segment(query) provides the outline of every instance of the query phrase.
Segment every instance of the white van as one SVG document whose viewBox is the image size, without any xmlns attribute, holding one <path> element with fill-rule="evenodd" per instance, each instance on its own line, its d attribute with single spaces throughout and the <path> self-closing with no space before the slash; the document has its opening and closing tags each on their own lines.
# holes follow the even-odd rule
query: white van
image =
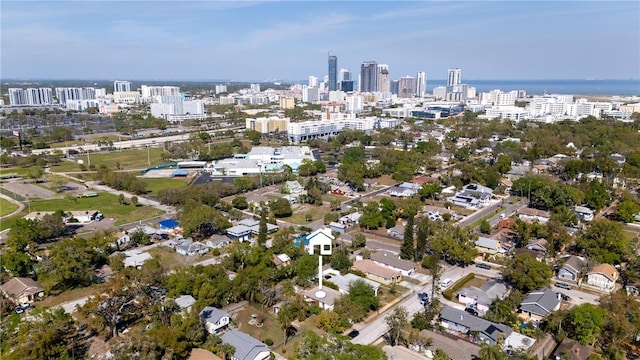
<svg viewBox="0 0 640 360">
<path fill-rule="evenodd" d="M 440 281 L 440 287 L 444 289 L 445 288 L 447 288 L 452 285 L 453 281 L 451 279 L 447 278 L 446 278 Z"/>
</svg>

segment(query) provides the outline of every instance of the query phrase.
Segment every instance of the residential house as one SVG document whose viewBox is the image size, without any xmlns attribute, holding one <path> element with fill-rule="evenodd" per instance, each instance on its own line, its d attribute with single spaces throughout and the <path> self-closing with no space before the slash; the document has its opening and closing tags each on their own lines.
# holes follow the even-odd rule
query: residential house
<svg viewBox="0 0 640 360">
<path fill-rule="evenodd" d="M 331 194 L 341 196 L 349 196 L 353 194 L 353 190 L 348 186 L 344 185 L 339 186 L 335 185 L 331 185 Z"/>
<path fill-rule="evenodd" d="M 331 230 L 340 234 L 342 234 L 346 232 L 347 230 L 347 225 L 344 224 L 339 222 L 331 222 L 330 221 L 329 226 Z"/>
<path fill-rule="evenodd" d="M 286 181 L 283 187 L 284 192 L 288 194 L 301 194 L 305 192 L 304 186 L 303 186 L 297 181 Z"/>
<path fill-rule="evenodd" d="M 243 225 L 249 227 L 250 230 L 252 235 L 258 235 L 259 231 L 259 220 L 251 218 L 245 218 L 238 223 L 238 225 Z M 276 225 L 269 223 L 267 223 L 267 233 L 272 233 L 278 231 L 279 227 Z"/>
<path fill-rule="evenodd" d="M 365 259 L 354 262 L 353 267 L 358 270 L 364 273 L 370 279 L 378 282 L 384 284 L 390 284 L 398 281 L 401 279 L 401 275 L 400 271 L 394 270 L 390 268 L 378 265 L 370 259 Z"/>
<path fill-rule="evenodd" d="M 404 276 L 412 276 L 415 271 L 415 266 L 414 262 L 408 260 L 400 259 L 399 256 L 387 251 L 379 251 L 371 255 L 371 260 L 377 264 L 391 269 L 400 272 Z"/>
<path fill-rule="evenodd" d="M 468 184 L 463 187 L 463 191 L 466 191 L 474 195 L 485 194 L 493 195 L 493 191 L 492 189 L 482 185 L 478 184 Z"/>
<path fill-rule="evenodd" d="M 363 214 L 362 212 L 354 212 L 339 218 L 338 222 L 349 227 L 354 226 L 359 224 L 359 221 Z"/>
<path fill-rule="evenodd" d="M 205 326 L 206 331 L 210 334 L 214 334 L 218 335 L 225 329 L 229 326 L 231 318 L 229 314 L 224 311 L 211 306 L 206 306 L 200 313 L 199 315 L 201 319 Z"/>
<path fill-rule="evenodd" d="M 125 267 L 132 267 L 141 268 L 144 262 L 145 262 L 153 257 L 147 252 L 142 252 L 138 250 L 133 250 L 124 252 L 125 255 L 124 264 Z"/>
<path fill-rule="evenodd" d="M 550 357 L 551 360 L 586 360 L 590 356 L 592 349 L 592 345 L 581 345 L 578 341 L 571 339 L 565 336 L 564 338 L 552 353 Z"/>
<path fill-rule="evenodd" d="M 205 245 L 213 249 L 220 249 L 227 246 L 231 244 L 231 240 L 227 237 L 220 235 L 214 235 L 205 241 Z"/>
<path fill-rule="evenodd" d="M 181 311 L 184 310 L 189 311 L 191 307 L 195 304 L 196 300 L 190 295 L 182 295 L 175 299 L 175 302 L 178 307 Z"/>
<path fill-rule="evenodd" d="M 388 195 L 395 197 L 410 197 L 418 193 L 421 188 L 421 185 L 405 182 L 398 185 L 391 187 L 388 191 Z"/>
<path fill-rule="evenodd" d="M 453 197 L 448 197 L 447 200 L 451 202 L 455 205 L 470 209 L 473 209 L 483 207 L 489 205 L 493 194 L 481 192 L 473 192 L 466 190 L 461 192 L 457 192 Z"/>
<path fill-rule="evenodd" d="M 586 275 L 587 279 L 586 284 L 593 287 L 599 291 L 608 293 L 614 290 L 616 282 L 619 276 L 619 272 L 617 271 L 615 267 L 609 264 L 601 264 L 593 267 Z"/>
<path fill-rule="evenodd" d="M 362 281 L 372 287 L 374 291 L 375 296 L 378 296 L 378 291 L 380 284 L 374 281 L 358 276 L 354 274 L 349 273 L 344 275 L 335 275 L 331 277 L 328 281 L 338 286 L 338 291 L 342 294 L 349 294 L 349 288 L 353 282 L 358 281 Z"/>
<path fill-rule="evenodd" d="M 177 245 L 175 249 L 177 253 L 183 255 L 188 256 L 203 255 L 209 251 L 208 247 L 198 242 L 194 242 L 190 239 L 186 239 L 182 243 Z"/>
<path fill-rule="evenodd" d="M 523 208 L 518 211 L 518 217 L 522 220 L 528 223 L 539 222 L 537 223 L 543 224 L 549 221 L 550 217 L 550 212 L 531 208 Z"/>
<path fill-rule="evenodd" d="M 87 211 L 71 211 L 67 212 L 70 216 L 70 218 L 76 219 L 78 223 L 89 223 L 96 219 L 97 215 L 98 215 L 99 211 L 95 210 L 89 210 Z"/>
<path fill-rule="evenodd" d="M 316 286 L 311 289 L 303 293 L 305 301 L 316 304 L 322 309 L 330 311 L 333 311 L 335 301 L 341 297 L 342 293 L 329 287 L 323 286 L 322 291 L 324 291 L 325 295 L 324 297 L 317 296 L 318 291 L 320 290 L 319 286 Z"/>
<path fill-rule="evenodd" d="M 404 238 L 405 229 L 405 225 L 403 223 L 399 223 L 399 224 L 391 228 L 387 229 L 387 234 L 392 237 L 400 239 Z"/>
<path fill-rule="evenodd" d="M 27 302 L 31 303 L 36 300 L 42 299 L 44 296 L 44 288 L 38 283 L 31 278 L 21 277 L 15 277 L 0 286 L 0 291 L 8 298 L 16 303 Z"/>
<path fill-rule="evenodd" d="M 576 206 L 575 205 L 574 210 L 581 221 L 589 222 L 593 220 L 595 214 L 593 210 L 588 208 L 589 207 L 581 206 Z"/>
<path fill-rule="evenodd" d="M 502 283 L 495 280 L 489 280 L 480 287 L 470 286 L 459 290 L 458 295 L 458 302 L 471 306 L 479 312 L 484 313 L 489 310 L 489 308 L 494 299 L 503 299 L 507 292 L 507 287 Z"/>
<path fill-rule="evenodd" d="M 281 253 L 283 254 L 274 254 L 272 260 L 276 267 L 282 267 L 287 266 L 291 264 L 291 259 L 287 254 Z"/>
<path fill-rule="evenodd" d="M 541 239 L 529 239 L 526 249 L 535 251 L 543 253 L 547 252 L 548 241 L 543 238 L 539 238 Z"/>
<path fill-rule="evenodd" d="M 227 344 L 232 346 L 236 349 L 234 353 L 231 357 L 231 360 L 264 360 L 269 359 L 271 352 L 267 345 L 261 342 L 249 335 L 243 332 L 237 330 L 233 330 L 224 333 L 220 338 L 223 344 Z"/>
<path fill-rule="evenodd" d="M 509 326 L 492 322 L 487 320 L 470 314 L 464 311 L 449 306 L 445 306 L 440 313 L 439 317 L 440 325 L 448 332 L 460 336 L 468 336 L 470 340 L 479 343 L 485 343 L 491 345 L 497 345 L 500 337 L 506 338 L 514 331 Z"/>
<path fill-rule="evenodd" d="M 480 236 L 475 242 L 476 248 L 480 254 L 492 256 L 498 255 L 503 253 L 500 241 Z"/>
<path fill-rule="evenodd" d="M 523 318 L 528 321 L 533 321 L 538 322 L 551 312 L 559 310 L 561 302 L 557 293 L 546 287 L 544 287 L 538 290 L 530 292 L 524 300 L 519 304 L 519 317 Z"/>
<path fill-rule="evenodd" d="M 236 225 L 226 229 L 226 233 L 229 238 L 240 241 L 248 241 L 251 235 L 251 230 L 252 229 L 247 226 L 243 225 Z"/>
<path fill-rule="evenodd" d="M 564 262 L 562 266 L 558 271 L 557 278 L 564 281 L 576 283 L 580 280 L 580 276 L 584 268 L 586 263 L 585 259 L 574 255 L 563 258 Z"/>
<path fill-rule="evenodd" d="M 114 244 L 111 245 L 119 249 L 121 245 L 122 246 L 130 242 L 130 235 L 124 232 L 116 232 L 115 235 L 116 240 Z"/>
</svg>

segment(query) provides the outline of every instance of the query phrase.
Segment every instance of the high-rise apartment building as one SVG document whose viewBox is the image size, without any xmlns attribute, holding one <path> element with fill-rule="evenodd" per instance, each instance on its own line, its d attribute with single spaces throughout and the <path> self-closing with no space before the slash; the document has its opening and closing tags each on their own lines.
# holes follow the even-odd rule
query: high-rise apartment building
<svg viewBox="0 0 640 360">
<path fill-rule="evenodd" d="M 361 64 L 360 81 L 360 92 L 374 92 L 378 91 L 378 83 L 377 85 L 378 71 L 377 62 L 373 61 L 366 61 Z"/>
<path fill-rule="evenodd" d="M 352 74 L 350 70 L 342 68 L 343 69 L 340 69 L 338 76 L 338 80 L 339 82 L 346 81 L 352 81 Z"/>
<path fill-rule="evenodd" d="M 66 87 L 64 88 L 55 88 L 55 94 L 57 99 L 60 104 L 65 104 L 71 100 L 92 100 L 96 98 L 95 88 L 78 88 Z"/>
<path fill-rule="evenodd" d="M 309 76 L 308 81 L 308 86 L 311 87 L 317 87 L 318 85 L 318 78 L 315 76 Z"/>
<path fill-rule="evenodd" d="M 45 105 L 53 103 L 53 99 L 52 92 L 51 88 L 29 88 L 25 89 L 17 88 L 9 88 L 9 95 L 10 105 L 14 106 L 25 105 Z"/>
<path fill-rule="evenodd" d="M 418 72 L 417 74 L 416 87 L 416 96 L 420 98 L 424 97 L 426 93 L 426 73 L 424 72 Z"/>
<path fill-rule="evenodd" d="M 410 76 L 406 76 L 399 79 L 398 87 L 399 85 L 398 93 L 399 98 L 409 98 L 413 97 L 416 93 L 416 79 Z"/>
<path fill-rule="evenodd" d="M 392 80 L 391 83 L 390 89 L 392 94 L 397 95 L 399 94 L 399 80 Z"/>
<path fill-rule="evenodd" d="M 328 57 L 328 87 L 329 91 L 333 91 L 337 90 L 337 56 L 332 55 Z"/>
<path fill-rule="evenodd" d="M 146 97 L 165 96 L 180 96 L 180 88 L 176 86 L 152 86 L 142 85 L 141 88 L 142 97 L 148 98 Z"/>
<path fill-rule="evenodd" d="M 115 82 L 114 80 L 114 92 L 130 92 L 131 90 L 131 82 L 127 81 L 116 80 Z"/>
<path fill-rule="evenodd" d="M 380 92 L 390 92 L 389 66 L 386 64 L 380 64 L 377 66 L 378 70 L 377 77 L 378 75 L 377 83 L 378 81 L 378 86 L 377 90 Z"/>
<path fill-rule="evenodd" d="M 450 87 L 456 86 L 461 84 L 461 69 L 457 68 L 451 68 L 453 69 L 448 69 L 448 75 L 447 86 Z"/>
</svg>

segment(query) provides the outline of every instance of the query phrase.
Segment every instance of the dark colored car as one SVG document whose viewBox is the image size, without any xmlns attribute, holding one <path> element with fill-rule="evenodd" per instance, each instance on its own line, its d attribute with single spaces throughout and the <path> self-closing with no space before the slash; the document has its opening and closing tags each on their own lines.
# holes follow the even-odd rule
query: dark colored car
<svg viewBox="0 0 640 360">
<path fill-rule="evenodd" d="M 352 331 L 348 333 L 348 337 L 351 339 L 353 339 L 359 335 L 359 331 L 357 330 L 352 330 Z"/>
<path fill-rule="evenodd" d="M 559 288 L 567 290 L 571 290 L 571 286 L 569 284 L 563 283 L 556 283 L 555 286 Z"/>
<path fill-rule="evenodd" d="M 472 308 L 466 308 L 465 311 L 473 315 L 478 316 L 478 311 Z"/>
<path fill-rule="evenodd" d="M 477 266 L 475 267 L 488 270 L 492 269 L 490 268 L 492 267 L 488 265 L 483 263 L 479 263 L 475 265 Z"/>
<path fill-rule="evenodd" d="M 570 301 L 571 297 L 563 293 L 559 293 L 560 296 L 563 301 Z"/>
<path fill-rule="evenodd" d="M 429 297 L 427 293 L 421 292 L 422 293 L 418 293 L 417 295 L 421 302 L 422 303 L 428 302 L 429 301 Z"/>
</svg>

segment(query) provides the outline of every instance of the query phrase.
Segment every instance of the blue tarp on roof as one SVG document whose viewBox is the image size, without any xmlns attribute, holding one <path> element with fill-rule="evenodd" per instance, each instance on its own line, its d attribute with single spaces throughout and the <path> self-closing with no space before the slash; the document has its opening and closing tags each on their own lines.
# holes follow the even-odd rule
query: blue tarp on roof
<svg viewBox="0 0 640 360">
<path fill-rule="evenodd" d="M 161 228 L 164 229 L 171 229 L 175 228 L 179 226 L 179 224 L 177 221 L 170 219 L 166 219 L 159 222 Z"/>
</svg>

